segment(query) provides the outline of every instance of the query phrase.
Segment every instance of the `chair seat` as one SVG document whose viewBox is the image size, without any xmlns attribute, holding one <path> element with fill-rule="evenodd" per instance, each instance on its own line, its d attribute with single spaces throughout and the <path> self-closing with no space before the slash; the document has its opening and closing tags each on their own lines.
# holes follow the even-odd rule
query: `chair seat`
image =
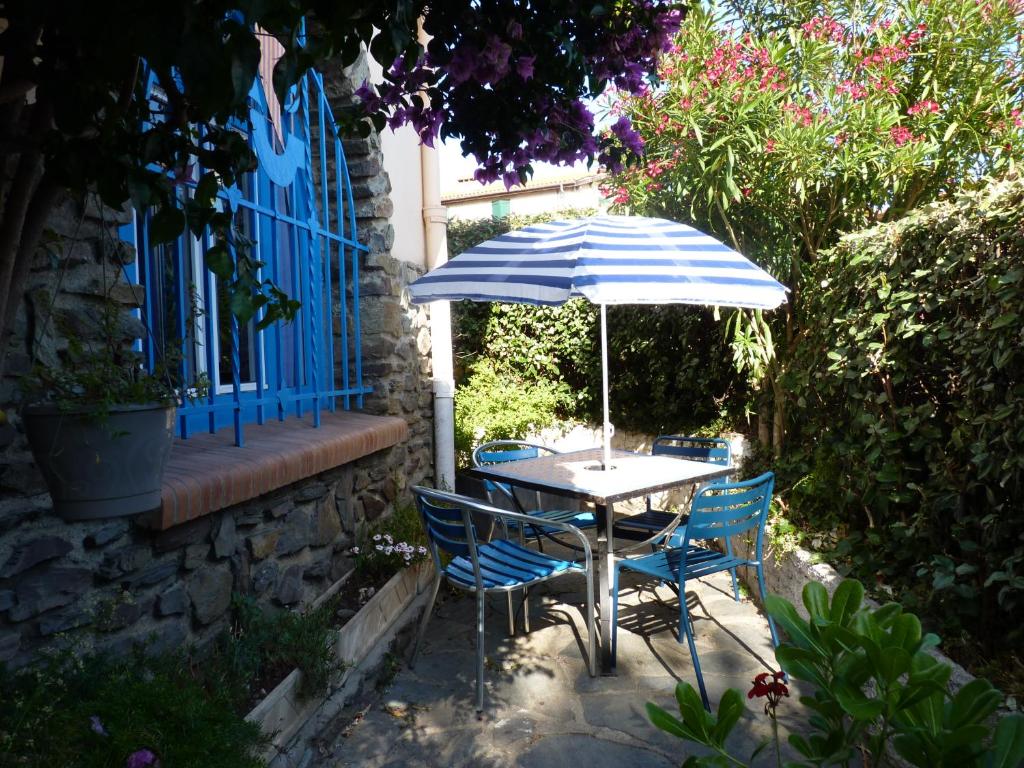
<svg viewBox="0 0 1024 768">
<path fill-rule="evenodd" d="M 585 569 L 577 563 L 552 557 L 507 540 L 496 540 L 485 544 L 478 545 L 477 550 L 485 590 L 520 587 L 544 580 L 558 573 Z M 453 559 L 444 571 L 451 582 L 468 589 L 475 590 L 476 584 L 472 564 L 468 558 L 460 556 Z"/>
<path fill-rule="evenodd" d="M 642 513 L 622 518 L 614 522 L 613 531 L 615 537 L 627 540 L 638 541 L 646 540 L 658 532 L 663 530 L 673 522 L 677 516 L 673 513 L 659 510 L 649 510 Z M 680 520 L 680 527 L 685 524 L 689 516 L 684 514 Z"/>
<path fill-rule="evenodd" d="M 651 554 L 619 561 L 615 566 L 619 569 L 626 569 L 646 574 L 663 581 L 679 583 L 679 573 L 682 561 L 682 549 L 671 549 L 658 551 Z M 690 546 L 687 550 L 685 580 L 698 578 L 745 565 L 755 566 L 756 563 L 724 553 L 702 547 Z"/>
<path fill-rule="evenodd" d="M 572 524 L 578 528 L 583 529 L 596 527 L 596 516 L 591 512 L 572 510 L 550 510 L 546 511 L 537 511 L 529 512 L 532 516 L 555 522 Z M 561 529 L 550 527 L 534 525 L 526 525 L 529 530 L 545 534 L 560 533 Z M 516 524 L 510 521 L 508 527 L 515 530 Z"/>
</svg>

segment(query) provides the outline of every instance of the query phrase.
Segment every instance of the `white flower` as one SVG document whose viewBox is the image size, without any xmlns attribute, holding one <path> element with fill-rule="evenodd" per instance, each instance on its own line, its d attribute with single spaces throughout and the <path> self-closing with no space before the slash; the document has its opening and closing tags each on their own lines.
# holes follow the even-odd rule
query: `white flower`
<svg viewBox="0 0 1024 768">
<path fill-rule="evenodd" d="M 376 534 L 373 536 L 373 540 L 375 541 L 379 541 L 381 540 L 381 536 L 380 534 Z"/>
<path fill-rule="evenodd" d="M 384 537 L 388 544 L 392 544 L 393 542 L 392 536 L 389 534 L 385 534 Z"/>
<path fill-rule="evenodd" d="M 383 545 L 377 544 L 375 548 L 377 551 L 381 551 L 384 549 Z"/>
<path fill-rule="evenodd" d="M 417 550 L 419 554 L 423 555 L 427 554 L 428 550 L 425 546 L 418 546 Z"/>
<path fill-rule="evenodd" d="M 353 555 L 358 555 L 360 550 L 358 546 L 353 546 L 350 551 Z"/>
<path fill-rule="evenodd" d="M 387 555 L 391 555 L 394 549 L 392 546 L 388 546 L 384 549 L 384 553 Z"/>
</svg>

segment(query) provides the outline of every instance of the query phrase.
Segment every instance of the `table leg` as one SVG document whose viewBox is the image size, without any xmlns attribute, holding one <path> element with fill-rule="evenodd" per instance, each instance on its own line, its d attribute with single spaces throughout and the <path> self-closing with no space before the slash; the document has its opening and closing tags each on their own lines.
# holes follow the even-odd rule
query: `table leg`
<svg viewBox="0 0 1024 768">
<path fill-rule="evenodd" d="M 612 505 L 595 505 L 597 520 L 599 587 L 598 593 L 601 634 L 600 652 L 601 656 L 601 673 L 608 676 L 615 675 L 615 660 L 612 655 L 612 628 L 611 615 L 614 596 L 612 592 L 613 582 L 612 577 L 614 562 L 612 523 L 614 515 Z"/>
</svg>

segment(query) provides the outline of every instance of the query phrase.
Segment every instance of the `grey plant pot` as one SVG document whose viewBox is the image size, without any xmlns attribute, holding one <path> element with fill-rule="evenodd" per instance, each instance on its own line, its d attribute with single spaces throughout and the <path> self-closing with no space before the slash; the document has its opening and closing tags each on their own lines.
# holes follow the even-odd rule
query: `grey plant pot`
<svg viewBox="0 0 1024 768">
<path fill-rule="evenodd" d="M 174 407 L 157 404 L 114 406 L 107 417 L 101 420 L 89 417 L 90 411 L 63 412 L 50 404 L 32 404 L 23 409 L 23 421 L 33 455 L 43 474 L 53 500 L 54 511 L 65 520 L 72 521 L 127 516 L 152 510 L 160 505 L 162 477 L 173 439 Z"/>
</svg>

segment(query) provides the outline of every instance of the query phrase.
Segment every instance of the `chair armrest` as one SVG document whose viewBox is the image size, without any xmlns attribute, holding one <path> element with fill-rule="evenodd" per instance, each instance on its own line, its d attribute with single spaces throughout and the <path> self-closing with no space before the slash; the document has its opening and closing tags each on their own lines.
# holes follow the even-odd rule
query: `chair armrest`
<svg viewBox="0 0 1024 768">
<path fill-rule="evenodd" d="M 585 557 L 588 571 L 592 570 L 592 549 L 586 535 L 577 527 L 569 523 L 560 522 L 525 514 L 503 510 L 465 496 L 418 486 L 414 486 L 413 490 L 435 501 L 477 513 L 493 517 L 518 521 L 523 523 L 557 529 L 574 536 L 581 542 Z"/>
</svg>

